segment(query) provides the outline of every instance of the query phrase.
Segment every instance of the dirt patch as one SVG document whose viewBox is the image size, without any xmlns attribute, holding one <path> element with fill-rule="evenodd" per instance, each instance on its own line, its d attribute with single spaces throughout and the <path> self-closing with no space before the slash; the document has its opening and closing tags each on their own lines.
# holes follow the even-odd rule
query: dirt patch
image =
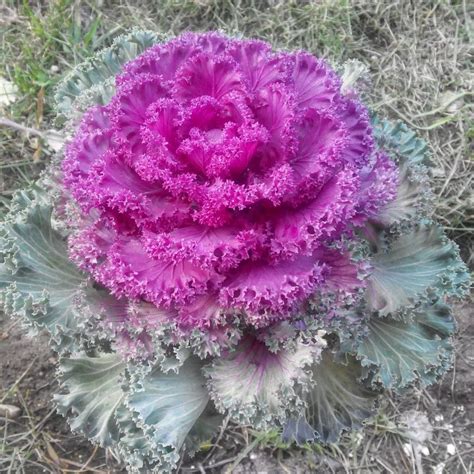
<svg viewBox="0 0 474 474">
<path fill-rule="evenodd" d="M 81 437 L 73 434 L 64 418 L 55 411 L 53 400 L 53 394 L 58 392 L 58 385 L 55 376 L 57 357 L 49 348 L 47 335 L 29 336 L 26 330 L 17 321 L 3 320 L 0 324 L 0 359 L 2 368 L 0 400 L 4 398 L 4 402 L 21 408 L 21 415 L 13 420 L 0 419 L 0 426 L 5 444 L 0 452 L 0 472 L 4 471 L 19 473 L 69 472 L 80 469 L 87 464 L 87 460 L 94 454 L 88 465 L 101 469 L 108 465 L 115 470 L 105 472 L 120 472 L 106 458 L 104 449 L 95 450 L 88 441 Z M 86 467 L 83 472 L 92 472 Z"/>
</svg>

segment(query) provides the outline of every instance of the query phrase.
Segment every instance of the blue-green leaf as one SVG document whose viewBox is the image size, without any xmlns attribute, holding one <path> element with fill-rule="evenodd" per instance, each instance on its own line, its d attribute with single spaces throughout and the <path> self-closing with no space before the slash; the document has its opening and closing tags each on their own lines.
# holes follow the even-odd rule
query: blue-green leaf
<svg viewBox="0 0 474 474">
<path fill-rule="evenodd" d="M 450 343 L 450 337 L 455 329 L 455 323 L 448 306 L 441 304 L 434 305 L 426 305 L 415 311 L 405 320 L 394 319 L 389 317 L 372 317 L 369 323 L 369 335 L 359 346 L 357 352 L 362 363 L 368 370 L 368 375 L 374 384 L 380 383 L 386 388 L 396 389 L 405 387 L 417 379 L 426 386 L 436 380 L 437 376 L 445 372 L 451 364 L 452 358 L 452 347 Z"/>
<path fill-rule="evenodd" d="M 464 293 L 468 280 L 466 268 L 459 256 L 457 245 L 444 236 L 441 228 L 434 227 L 421 227 L 399 237 L 386 248 L 380 249 L 373 259 L 373 271 L 369 279 L 368 298 L 371 309 L 378 311 L 383 315 L 394 313 L 403 308 L 414 304 L 428 295 L 439 296 L 443 295 L 460 296 Z"/>
<path fill-rule="evenodd" d="M 79 323 L 76 317 L 76 303 L 86 292 L 85 278 L 68 259 L 66 244 L 60 234 L 53 230 L 51 225 L 52 207 L 46 204 L 40 199 L 29 201 L 25 194 L 23 202 L 25 207 L 10 215 L 0 230 L 0 299 L 6 313 L 14 317 L 19 316 L 24 317 L 33 327 L 48 330 L 56 344 L 63 347 L 68 345 L 70 337 L 78 328 Z"/>
<path fill-rule="evenodd" d="M 140 54 L 158 41 L 158 37 L 154 32 L 134 30 L 128 34 L 117 37 L 109 48 L 102 50 L 94 56 L 78 66 L 59 84 L 55 95 L 55 99 L 58 113 L 69 118 L 86 107 L 96 104 L 106 104 L 113 95 L 115 88 L 114 80 L 116 75 L 120 72 L 124 64 Z"/>
<path fill-rule="evenodd" d="M 296 441 L 302 443 L 317 440 L 326 443 L 336 443 L 342 431 L 362 428 L 362 422 L 372 415 L 375 401 L 378 395 L 377 391 L 372 390 L 359 381 L 364 372 L 360 363 L 353 356 L 347 355 L 344 363 L 336 362 L 329 352 L 325 352 L 320 363 L 313 366 L 313 383 L 306 396 L 307 410 L 298 417 L 290 419 L 286 425 L 283 433 L 285 441 Z"/>
<path fill-rule="evenodd" d="M 391 156 L 399 165 L 399 184 L 396 198 L 384 206 L 374 220 L 386 226 L 398 225 L 402 224 L 406 227 L 412 226 L 431 214 L 433 208 L 432 204 L 434 196 L 431 190 L 429 176 L 429 154 L 427 144 L 403 123 L 399 122 L 390 122 L 373 118 L 374 135 L 379 146 Z"/>
<path fill-rule="evenodd" d="M 145 376 L 141 383 L 141 389 L 134 390 L 129 394 L 127 403 L 129 407 L 136 415 L 138 425 L 152 442 L 161 449 L 160 458 L 160 467 L 162 471 L 173 469 L 179 459 L 179 453 L 188 435 L 208 404 L 209 400 L 209 395 L 205 385 L 205 379 L 201 371 L 201 362 L 196 358 L 188 358 L 180 369 L 178 373 L 163 373 L 158 366 Z"/>
<path fill-rule="evenodd" d="M 429 185 L 429 179 L 426 167 L 422 166 L 411 166 L 407 163 L 402 163 L 399 168 L 399 181 L 396 198 L 385 205 L 373 220 L 381 223 L 386 226 L 403 223 L 407 226 L 413 225 L 419 223 L 421 219 L 426 218 L 432 211 L 433 194 Z"/>
<path fill-rule="evenodd" d="M 282 434 L 282 440 L 286 443 L 290 443 L 294 442 L 299 445 L 311 442 L 316 441 L 316 433 L 313 427 L 307 422 L 305 415 L 301 415 L 301 416 L 288 419 L 284 426 Z"/>
<path fill-rule="evenodd" d="M 90 357 L 84 354 L 80 354 L 74 357 L 60 359 L 60 383 L 67 393 L 55 396 L 59 412 L 65 416 L 71 414 L 70 425 L 72 430 L 80 432 L 87 436 L 90 440 L 103 446 L 110 446 L 118 441 L 120 437 L 120 432 L 116 417 L 116 412 L 123 402 L 124 398 L 124 393 L 121 387 L 122 378 L 125 366 L 117 354 L 103 354 L 97 357 Z"/>
<path fill-rule="evenodd" d="M 403 123 L 399 121 L 395 122 L 384 120 L 374 117 L 372 121 L 373 128 L 373 132 L 379 146 L 387 151 L 397 160 L 407 162 L 411 165 L 418 165 L 420 164 L 429 165 L 429 150 L 426 142 L 418 137 L 415 132 L 410 129 Z"/>
<path fill-rule="evenodd" d="M 154 444 L 152 440 L 146 436 L 144 432 L 138 425 L 126 404 L 122 404 L 116 411 L 116 418 L 120 433 L 120 438 L 117 446 L 119 455 L 127 465 L 130 472 L 152 472 L 159 463 L 160 448 Z"/>
<path fill-rule="evenodd" d="M 240 342 L 235 350 L 226 357 L 222 357 L 214 360 L 212 365 L 206 369 L 211 395 L 218 409 L 223 413 L 228 412 L 236 420 L 242 423 L 249 423 L 259 428 L 264 429 L 279 420 L 284 419 L 289 408 L 300 402 L 297 387 L 309 383 L 310 373 L 309 367 L 318 359 L 326 343 L 322 339 L 313 343 L 305 343 L 299 340 L 296 344 L 280 349 L 275 352 L 271 351 L 264 342 L 252 337 L 247 337 Z"/>
<path fill-rule="evenodd" d="M 120 439 L 118 443 L 118 453 L 126 464 L 130 472 L 139 473 L 157 472 L 161 473 L 173 468 L 173 464 L 169 462 L 170 458 L 176 460 L 175 451 L 165 447 L 158 442 L 152 431 L 138 419 L 125 403 L 117 409 L 116 414 L 117 421 L 120 431 Z M 191 429 L 186 438 L 184 444 L 187 456 L 193 456 L 201 447 L 202 443 L 210 442 L 222 423 L 223 417 L 216 412 L 210 401 Z"/>
</svg>

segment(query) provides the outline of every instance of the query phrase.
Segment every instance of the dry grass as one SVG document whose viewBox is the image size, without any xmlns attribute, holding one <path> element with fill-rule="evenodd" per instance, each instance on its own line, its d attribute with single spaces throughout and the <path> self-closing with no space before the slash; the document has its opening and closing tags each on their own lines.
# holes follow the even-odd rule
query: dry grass
<svg viewBox="0 0 474 474">
<path fill-rule="evenodd" d="M 435 216 L 451 234 L 466 246 L 465 256 L 472 259 L 474 222 L 474 160 L 472 142 L 474 135 L 474 115 L 473 111 L 474 71 L 472 67 L 473 25 L 466 1 L 460 2 L 399 1 L 395 2 L 373 2 L 376 6 L 370 9 L 362 2 L 357 2 L 355 7 L 357 22 L 353 22 L 353 35 L 359 39 L 362 48 L 354 53 L 364 62 L 370 65 L 373 79 L 373 105 L 377 112 L 388 117 L 404 121 L 429 143 L 432 151 L 433 171 L 433 186 L 438 197 L 434 211 Z"/>
<path fill-rule="evenodd" d="M 474 135 L 473 114 L 472 21 L 467 0 L 457 1 L 396 1 L 342 0 L 314 2 L 298 0 L 281 1 L 277 0 L 162 0 L 158 2 L 102 1 L 73 2 L 69 0 L 58 0 L 44 3 L 28 2 L 29 7 L 18 7 L 12 2 L 3 7 L 2 42 L 2 74 L 20 86 L 19 102 L 4 112 L 26 126 L 48 128 L 51 121 L 51 95 L 53 87 L 62 74 L 92 52 L 108 43 L 113 36 L 134 25 L 175 34 L 185 30 L 221 29 L 230 33 L 264 38 L 281 48 L 304 48 L 329 58 L 336 64 L 354 56 L 369 66 L 372 77 L 372 106 L 382 115 L 405 121 L 430 143 L 434 164 L 433 183 L 439 198 L 436 203 L 435 214 L 452 234 L 464 241 L 474 229 L 474 216 L 472 139 Z M 35 138 L 22 136 L 3 129 L 0 134 L 0 148 L 3 156 L 0 166 L 3 176 L 3 194 L 7 196 L 29 176 L 34 175 L 51 153 Z"/>
</svg>

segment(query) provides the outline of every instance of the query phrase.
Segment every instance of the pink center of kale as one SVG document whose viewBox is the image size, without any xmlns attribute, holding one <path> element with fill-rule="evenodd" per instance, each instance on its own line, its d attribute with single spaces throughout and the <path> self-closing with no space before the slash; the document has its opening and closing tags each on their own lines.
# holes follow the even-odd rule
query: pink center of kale
<svg viewBox="0 0 474 474">
<path fill-rule="evenodd" d="M 79 265 L 116 294 L 146 301 L 171 310 L 181 324 L 209 327 L 218 323 L 222 308 L 243 312 L 248 323 L 258 327 L 292 315 L 316 289 L 338 284 L 339 268 L 354 267 L 346 250 L 337 251 L 328 247 L 394 197 L 397 174 L 388 158 L 375 149 L 367 111 L 361 103 L 342 94 L 340 79 L 325 62 L 305 52 L 290 53 L 274 52 L 266 42 L 232 39 L 216 33 L 183 35 L 167 43 L 154 46 L 126 65 L 116 84 L 116 93 L 109 104 L 87 111 L 67 151 L 63 167 L 64 182 L 82 210 L 84 218 L 70 244 L 71 255 Z M 356 280 L 356 270 L 347 271 Z"/>
</svg>

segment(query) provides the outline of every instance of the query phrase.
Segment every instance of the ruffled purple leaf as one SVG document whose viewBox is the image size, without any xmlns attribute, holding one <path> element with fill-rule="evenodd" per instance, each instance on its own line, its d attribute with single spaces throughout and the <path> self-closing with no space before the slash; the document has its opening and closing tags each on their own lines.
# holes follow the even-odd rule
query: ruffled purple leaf
<svg viewBox="0 0 474 474">
<path fill-rule="evenodd" d="M 341 80 L 325 61 L 306 53 L 276 53 L 264 42 L 229 38 L 218 33 L 188 33 L 168 42 L 154 46 L 127 64 L 116 82 L 116 92 L 107 106 L 95 108 L 86 113 L 66 151 L 63 164 L 64 184 L 84 212 L 84 219 L 73 224 L 77 231 L 69 240 L 70 254 L 76 263 L 117 296 L 138 299 L 172 311 L 179 326 L 212 329 L 227 324 L 223 315 L 235 312 L 248 324 L 259 328 L 283 319 L 292 318 L 312 293 L 337 284 L 352 292 L 363 286 L 354 267 L 335 264 L 330 251 L 321 251 L 372 217 L 396 195 L 397 173 L 383 155 L 374 158 L 374 142 L 366 108 L 354 96 L 346 98 L 341 90 Z"/>
</svg>

